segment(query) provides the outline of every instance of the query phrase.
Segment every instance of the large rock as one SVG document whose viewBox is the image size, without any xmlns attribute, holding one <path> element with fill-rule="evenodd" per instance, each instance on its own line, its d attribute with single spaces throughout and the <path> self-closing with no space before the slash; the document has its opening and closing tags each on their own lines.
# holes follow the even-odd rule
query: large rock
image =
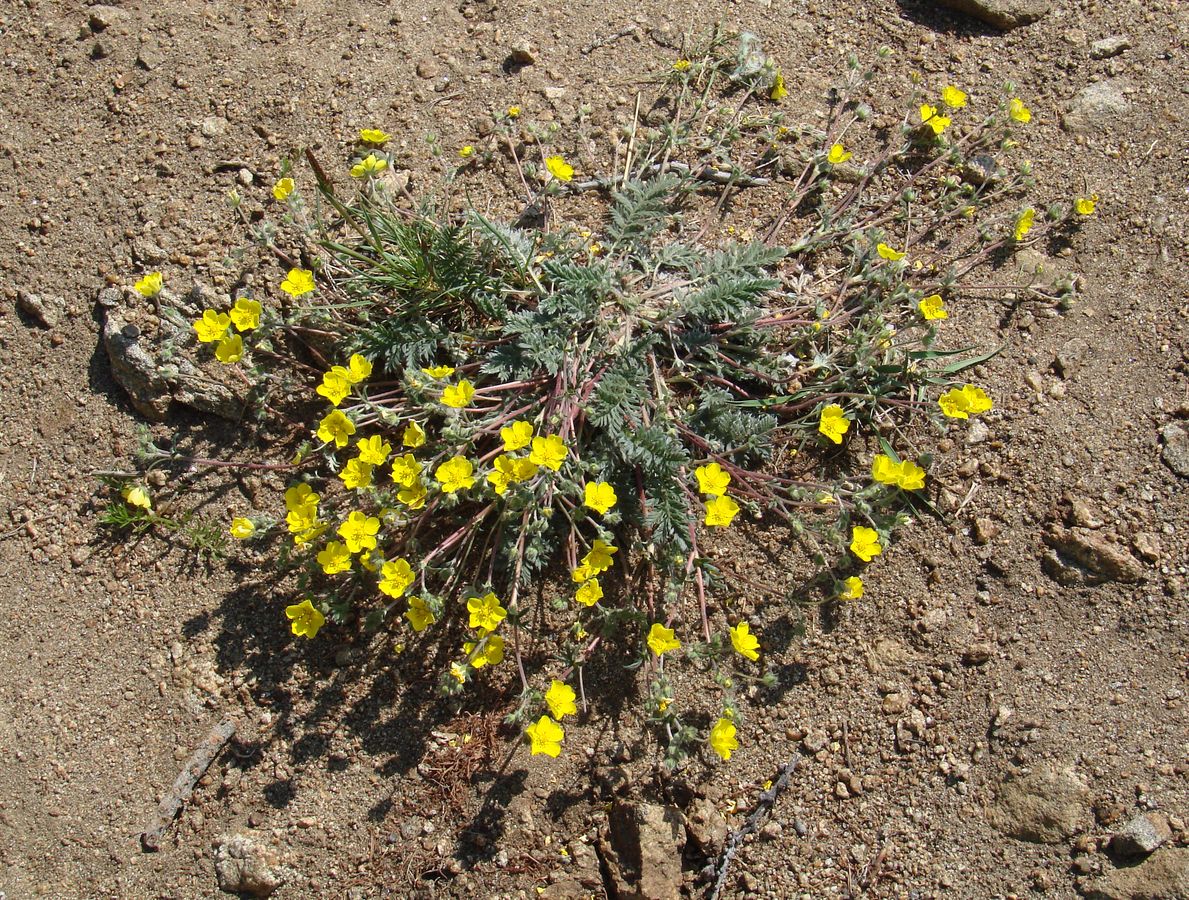
<svg viewBox="0 0 1189 900">
<path fill-rule="evenodd" d="M 1084 827 L 1087 817 L 1089 789 L 1071 769 L 1044 765 L 1025 775 L 1009 778 L 1002 783 L 996 799 L 987 810 L 988 821 L 995 827 L 1010 837 L 1037 843 L 1060 843 Z"/>
<path fill-rule="evenodd" d="M 140 331 L 138 327 L 130 323 L 115 309 L 109 309 L 104 321 L 103 340 L 111 363 L 113 378 L 125 391 L 136 410 L 151 421 L 164 421 L 172 401 L 169 382 L 159 371 L 156 361 L 140 341 Z"/>
<path fill-rule="evenodd" d="M 1049 0 L 939 0 L 940 5 L 965 13 L 1002 30 L 1009 30 L 1036 21 L 1048 13 L 1051 5 Z"/>
<path fill-rule="evenodd" d="M 1171 828 L 1166 818 L 1158 813 L 1142 813 L 1136 815 L 1111 837 L 1110 850 L 1122 858 L 1133 858 L 1147 856 L 1171 839 Z"/>
<path fill-rule="evenodd" d="M 1177 474 L 1184 477 L 1189 477 L 1189 431 L 1178 423 L 1170 423 L 1161 430 L 1161 436 L 1164 445 L 1161 457 L 1165 464 Z"/>
<path fill-rule="evenodd" d="M 1083 889 L 1084 895 L 1090 900 L 1182 900 L 1189 897 L 1189 848 L 1164 849 L 1152 855 L 1139 865 L 1116 869 L 1089 883 Z"/>
<path fill-rule="evenodd" d="M 674 807 L 619 801 L 613 805 L 609 815 L 609 841 L 602 846 L 617 897 L 621 900 L 680 900 L 682 884 L 682 852 L 686 838 L 681 813 Z"/>
<path fill-rule="evenodd" d="M 215 867 L 219 887 L 223 892 L 247 894 L 257 897 L 268 897 L 281 885 L 283 878 L 276 852 L 243 834 L 222 837 L 216 842 Z"/>
<path fill-rule="evenodd" d="M 1081 90 L 1071 101 L 1062 121 L 1063 127 L 1068 131 L 1079 134 L 1086 134 L 1116 130 L 1131 111 L 1132 105 L 1125 96 L 1122 83 L 1117 78 L 1091 84 Z"/>
<path fill-rule="evenodd" d="M 1144 567 L 1129 551 L 1107 539 L 1104 535 L 1083 527 L 1064 528 L 1054 525 L 1044 535 L 1045 542 L 1056 551 L 1062 564 L 1079 567 L 1086 583 L 1095 584 L 1107 581 L 1130 583 L 1141 581 L 1144 576 Z M 1046 571 L 1060 582 L 1067 583 L 1051 570 L 1051 565 L 1045 565 Z"/>
</svg>

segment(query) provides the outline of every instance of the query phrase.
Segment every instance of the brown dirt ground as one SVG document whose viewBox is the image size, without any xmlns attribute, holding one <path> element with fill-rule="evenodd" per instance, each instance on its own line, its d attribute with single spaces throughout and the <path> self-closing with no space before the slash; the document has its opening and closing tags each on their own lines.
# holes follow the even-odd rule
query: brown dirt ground
<svg viewBox="0 0 1189 900">
<path fill-rule="evenodd" d="M 528 115 L 569 125 L 580 102 L 594 106 L 593 125 L 567 148 L 584 172 L 596 169 L 629 111 L 635 76 L 671 62 L 673 37 L 720 21 L 758 32 L 811 112 L 850 50 L 869 60 L 881 42 L 895 49 L 881 93 L 892 107 L 914 71 L 989 98 L 1005 78 L 1016 80 L 1036 115 L 1027 134 L 1044 202 L 1093 189 L 1103 197 L 1098 213 L 1050 263 L 1082 275 L 1081 299 L 1064 315 L 971 297 L 953 319 L 958 339 L 1008 347 L 978 375 L 998 401 L 986 440 L 942 455 L 938 478 L 962 505 L 950 527 L 923 520 L 869 574 L 869 597 L 832 620 L 811 617 L 804 639 L 774 631 L 768 655 L 782 676 L 780 695 L 754 716 L 730 766 L 694 765 L 682 788 L 743 812 L 809 730 L 825 730 L 826 748 L 804 757 L 764 839 L 745 845 L 728 881 L 731 896 L 1073 897 L 1077 873 L 1112 868 L 1104 854 L 1012 840 L 987 824 L 985 812 L 1006 772 L 1050 761 L 1071 766 L 1089 787 L 1080 830 L 1096 839 L 1138 808 L 1172 815 L 1176 842 L 1186 844 L 1186 526 L 1186 485 L 1160 461 L 1159 428 L 1187 412 L 1185 124 L 1185 10 L 1175 2 L 1059 2 L 1041 22 L 1003 35 L 921 2 L 784 2 L 594 4 L 277 2 L 131 3 L 98 35 L 83 3 L 26 1 L 1 5 L 0 264 L 7 301 L 0 313 L 0 897 L 204 897 L 217 895 L 211 845 L 218 835 L 243 830 L 276 847 L 292 874 L 276 897 L 528 896 L 563 877 L 601 826 L 618 777 L 638 796 L 660 799 L 650 748 L 631 712 L 600 711 L 573 733 L 594 752 L 534 759 L 495 727 L 505 702 L 493 694 L 456 711 L 429 704 L 419 658 L 373 655 L 337 667 L 335 642 L 295 645 L 251 558 L 210 566 L 152 539 L 114 547 L 96 537 L 93 469 L 125 465 L 140 421 L 111 379 L 94 309 L 98 288 L 156 266 L 171 280 L 229 284 L 219 261 L 236 242 L 223 199 L 241 165 L 257 173 L 248 197 L 263 198 L 284 153 L 309 145 L 336 159 L 360 126 L 394 131 L 416 181 L 440 172 L 423 137 L 432 131 L 448 149 L 474 141 L 480 118 L 518 102 Z M 1065 588 L 1042 573 L 1043 529 L 1064 517 L 1063 497 L 1083 501 L 1111 541 L 1151 548 L 1141 583 Z M 136 838 L 192 748 L 224 716 L 236 716 L 247 739 L 217 761 L 158 854 L 142 854 Z M 1080 138 L 1061 129 L 1060 113 L 1080 88 L 1109 76 L 1124 82 L 1133 108 Z M 61 323 L 45 330 L 13 308 L 18 288 L 65 301 Z M 540 47 L 538 63 L 506 74 L 507 48 L 525 38 Z M 1092 60 L 1087 42 L 1126 33 L 1132 48 L 1114 59 Z M 897 745 L 895 724 L 918 709 L 925 722 L 918 740 Z M 177 414 L 157 434 L 211 433 L 200 420 Z M 1079 338 L 1088 349 L 1066 372 L 1054 371 L 1056 353 Z M 213 502 L 220 516 L 247 503 L 233 484 Z M 862 778 L 858 796 L 836 796 L 842 767 Z M 637 32 L 584 54 L 591 41 L 632 25 Z M 475 736 L 466 761 L 448 742 L 464 732 Z"/>
</svg>

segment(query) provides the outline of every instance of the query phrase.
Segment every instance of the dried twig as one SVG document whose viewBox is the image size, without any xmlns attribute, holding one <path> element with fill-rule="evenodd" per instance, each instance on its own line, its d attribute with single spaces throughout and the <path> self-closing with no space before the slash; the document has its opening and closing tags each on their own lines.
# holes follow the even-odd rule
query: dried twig
<svg viewBox="0 0 1189 900">
<path fill-rule="evenodd" d="M 778 778 L 772 787 L 760 794 L 755 807 L 742 826 L 729 835 L 717 864 L 710 868 L 717 873 L 715 879 L 708 895 L 708 900 L 717 900 L 723 890 L 731 860 L 747 836 L 755 831 L 759 824 L 771 811 L 779 795 L 786 787 L 799 762 L 799 757 L 793 757 L 783 767 Z"/>
<path fill-rule="evenodd" d="M 604 37 L 594 39 L 588 44 L 581 49 L 582 55 L 588 55 L 595 50 L 613 43 L 621 39 L 638 31 L 640 26 L 633 24 Z"/>
<path fill-rule="evenodd" d="M 159 805 L 154 819 L 141 835 L 141 842 L 144 852 L 154 852 L 158 850 L 162 838 L 185 802 L 191 795 L 196 784 L 205 773 L 221 750 L 235 734 L 236 726 L 232 720 L 225 720 L 213 728 L 200 746 L 196 749 Z"/>
</svg>

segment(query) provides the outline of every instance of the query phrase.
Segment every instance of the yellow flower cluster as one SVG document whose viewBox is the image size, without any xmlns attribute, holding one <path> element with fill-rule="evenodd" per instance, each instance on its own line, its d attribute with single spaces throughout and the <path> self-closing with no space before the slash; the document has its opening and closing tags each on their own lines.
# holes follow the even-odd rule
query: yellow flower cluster
<svg viewBox="0 0 1189 900">
<path fill-rule="evenodd" d="M 718 463 L 713 462 L 694 469 L 700 493 L 709 498 L 705 503 L 705 515 L 704 524 L 710 527 L 728 527 L 740 510 L 738 503 L 726 493 L 732 477 Z"/>
<path fill-rule="evenodd" d="M 872 465 L 872 477 L 879 483 L 900 488 L 907 491 L 916 490 L 923 488 L 925 479 L 925 470 L 908 460 L 895 461 L 887 455 L 881 454 L 874 457 Z"/>
<path fill-rule="evenodd" d="M 944 415 L 950 418 L 961 419 L 966 419 L 971 415 L 976 415 L 987 411 L 993 408 L 993 402 L 982 389 L 971 384 L 966 384 L 961 388 L 954 388 L 941 395 L 938 400 L 939 406 Z"/>
<path fill-rule="evenodd" d="M 260 303 L 247 297 L 239 297 L 228 314 L 205 308 L 201 317 L 192 324 L 200 343 L 217 343 L 215 354 L 217 359 L 226 364 L 232 364 L 242 359 L 244 351 L 241 333 L 257 328 L 260 323 L 262 308 Z M 234 325 L 237 333 L 232 333 L 230 329 Z"/>
</svg>

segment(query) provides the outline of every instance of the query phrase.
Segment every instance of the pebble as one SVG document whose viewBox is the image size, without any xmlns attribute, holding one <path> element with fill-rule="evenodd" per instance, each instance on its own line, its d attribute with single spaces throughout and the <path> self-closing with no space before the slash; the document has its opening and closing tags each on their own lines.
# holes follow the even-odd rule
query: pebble
<svg viewBox="0 0 1189 900">
<path fill-rule="evenodd" d="M 511 44 L 509 56 L 513 62 L 522 65 L 532 65 L 537 61 L 538 53 L 532 44 L 526 40 L 521 40 Z"/>
<path fill-rule="evenodd" d="M 441 69 L 438 63 L 432 58 L 423 58 L 416 63 L 416 71 L 418 76 L 424 79 L 429 80 L 436 78 L 440 73 Z"/>
<path fill-rule="evenodd" d="M 1137 814 L 1112 836 L 1110 843 L 1111 850 L 1120 856 L 1134 858 L 1149 855 L 1171 839 L 1172 834 L 1167 818 L 1157 813 Z"/>
<path fill-rule="evenodd" d="M 806 734 L 801 743 L 802 749 L 807 753 L 813 755 L 826 748 L 829 742 L 829 738 L 825 731 L 819 728 L 813 728 Z"/>
<path fill-rule="evenodd" d="M 1165 464 L 1177 474 L 1184 477 L 1189 477 L 1189 432 L 1184 427 L 1177 423 L 1171 423 L 1163 427 L 1160 433 L 1164 446 L 1161 457 Z"/>
<path fill-rule="evenodd" d="M 1105 59 L 1120 55 L 1125 51 L 1131 48 L 1131 41 L 1126 35 L 1112 35 L 1096 41 L 1090 46 L 1090 58 L 1095 59 Z"/>
</svg>

